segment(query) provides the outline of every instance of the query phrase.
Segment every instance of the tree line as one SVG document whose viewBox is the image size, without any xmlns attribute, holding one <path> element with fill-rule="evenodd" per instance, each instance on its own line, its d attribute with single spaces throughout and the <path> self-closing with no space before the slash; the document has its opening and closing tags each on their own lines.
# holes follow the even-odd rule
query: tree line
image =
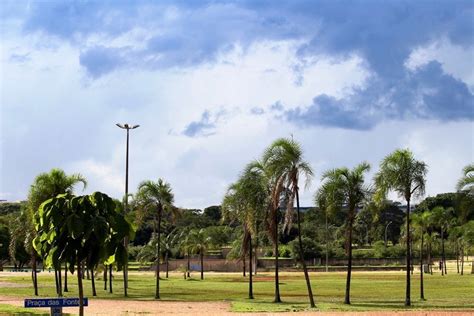
<svg viewBox="0 0 474 316">
<path fill-rule="evenodd" d="M 245 260 L 249 258 L 249 298 L 253 298 L 252 276 L 256 271 L 257 249 L 272 244 L 275 266 L 275 302 L 280 302 L 279 277 L 279 259 L 289 247 L 292 256 L 298 261 L 304 273 L 310 305 L 315 306 L 306 260 L 308 256 L 323 255 L 334 257 L 343 248 L 342 256 L 348 259 L 345 302 L 350 305 L 350 291 L 352 259 L 359 249 L 352 250 L 355 244 L 369 245 L 374 241 L 373 250 L 386 257 L 396 247 L 395 243 L 403 241 L 404 247 L 398 246 L 400 250 L 405 251 L 407 278 L 405 305 L 410 305 L 410 274 L 415 247 L 419 248 L 420 270 L 427 255 L 429 264 L 438 241 L 441 241 L 441 258 L 446 261 L 445 241 L 454 246 L 459 270 L 463 273 L 464 257 L 473 243 L 474 218 L 473 209 L 473 164 L 466 167 L 457 187 L 458 192 L 426 199 L 412 210 L 410 205 L 414 197 L 419 198 L 424 194 L 427 165 L 417 160 L 409 150 L 397 150 L 383 159 L 372 185 L 366 183 L 365 175 L 371 167 L 364 162 L 352 169 L 342 167 L 324 171 L 322 183 L 314 195 L 315 208 L 301 212 L 299 198 L 301 182 L 308 186 L 315 173 L 304 157 L 302 147 L 292 139 L 278 139 L 265 149 L 261 158 L 247 164 L 236 182 L 230 185 L 220 206 L 211 207 L 203 211 L 178 209 L 174 204 L 174 196 L 170 184 L 160 178 L 156 182 L 148 180 L 139 184 L 126 213 L 121 202 L 99 192 L 83 196 L 73 196 L 73 189 L 79 184 L 88 185 L 80 174 L 67 175 L 59 168 L 38 176 L 32 185 L 22 212 L 14 218 L 9 218 L 9 255 L 15 264 L 29 257 L 32 267 L 32 279 L 36 296 L 38 292 L 36 272 L 39 259 L 46 266 L 54 268 L 58 295 L 62 292 L 61 268 L 64 267 L 64 290 L 67 291 L 67 271 L 77 271 L 78 280 L 91 271 L 94 294 L 94 271 L 104 269 L 104 288 L 107 288 L 107 271 L 112 292 L 112 266 L 120 270 L 131 257 L 143 262 L 154 262 L 156 278 L 155 298 L 159 300 L 160 262 L 166 262 L 166 277 L 168 277 L 168 262 L 171 256 L 187 258 L 187 264 L 182 269 L 184 278 L 189 277 L 191 255 L 198 255 L 201 263 L 200 278 L 204 278 L 203 263 L 205 254 L 209 249 L 225 245 L 233 245 L 230 255 L 243 261 L 245 276 Z M 386 198 L 389 191 L 395 192 L 407 202 L 406 212 Z M 133 239 L 136 233 L 135 242 L 141 246 L 131 247 L 129 254 L 123 242 L 125 238 Z M 422 273 L 420 274 L 421 298 L 424 298 L 422 283 Z M 381 234 L 385 237 L 381 248 Z M 0 238 L 4 229 L 0 225 Z M 445 263 L 443 274 L 447 272 Z"/>
</svg>

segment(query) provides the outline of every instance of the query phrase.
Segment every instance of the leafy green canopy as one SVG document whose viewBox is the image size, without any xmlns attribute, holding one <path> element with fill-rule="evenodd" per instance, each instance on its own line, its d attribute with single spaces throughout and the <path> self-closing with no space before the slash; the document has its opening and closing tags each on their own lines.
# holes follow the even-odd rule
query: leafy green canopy
<svg viewBox="0 0 474 316">
<path fill-rule="evenodd" d="M 134 232 L 131 225 L 122 214 L 117 211 L 117 204 L 112 198 L 100 192 L 96 192 L 90 195 L 76 196 L 69 194 L 61 194 L 41 204 L 35 217 L 35 226 L 37 235 L 33 242 L 34 248 L 44 260 L 46 265 L 58 267 L 61 262 L 66 262 L 71 272 L 74 272 L 74 266 L 79 262 L 86 261 L 89 267 L 93 267 L 102 261 L 107 264 L 116 263 L 119 270 L 126 259 L 126 253 L 122 240 L 127 236 L 133 239 Z"/>
</svg>

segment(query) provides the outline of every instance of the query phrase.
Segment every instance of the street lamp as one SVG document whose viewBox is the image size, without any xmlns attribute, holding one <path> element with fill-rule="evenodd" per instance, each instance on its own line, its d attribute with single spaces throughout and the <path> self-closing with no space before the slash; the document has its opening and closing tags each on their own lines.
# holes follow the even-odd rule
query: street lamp
<svg viewBox="0 0 474 316">
<path fill-rule="evenodd" d="M 393 222 L 391 221 L 386 225 L 385 230 L 385 248 L 387 248 L 387 232 L 388 226 Z"/>
<path fill-rule="evenodd" d="M 125 191 L 124 210 L 124 214 L 127 214 L 128 208 L 128 173 L 129 151 L 129 131 L 132 129 L 136 129 L 141 125 L 135 125 L 123 124 L 116 123 L 118 127 L 127 131 L 126 144 L 126 164 L 125 187 Z M 123 271 L 124 281 L 124 295 L 127 296 L 128 280 L 128 244 L 129 242 L 128 237 L 124 237 L 124 244 L 126 256 L 127 259 L 124 265 Z"/>
</svg>

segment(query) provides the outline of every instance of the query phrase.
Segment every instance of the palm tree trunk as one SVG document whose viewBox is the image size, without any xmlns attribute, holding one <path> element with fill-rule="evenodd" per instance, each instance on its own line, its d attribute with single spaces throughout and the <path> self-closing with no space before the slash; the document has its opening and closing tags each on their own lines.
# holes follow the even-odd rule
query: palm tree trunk
<svg viewBox="0 0 474 316">
<path fill-rule="evenodd" d="M 112 265 L 109 265 L 109 293 L 113 293 L 113 287 L 112 289 L 113 282 Z"/>
<path fill-rule="evenodd" d="M 442 261 L 441 272 L 442 276 L 444 276 L 444 267 L 445 263 L 444 256 L 444 230 L 445 229 L 441 228 L 441 236 L 442 250 L 441 263 Z"/>
<path fill-rule="evenodd" d="M 33 254 L 32 261 L 33 259 L 32 268 L 33 266 L 32 273 L 33 277 L 34 293 L 35 296 L 38 296 L 38 289 L 37 278 L 37 274 L 36 269 L 37 271 L 37 266 L 36 255 Z"/>
<path fill-rule="evenodd" d="M 159 289 L 160 269 L 160 243 L 161 223 L 161 205 L 158 205 L 158 220 L 157 235 L 158 243 L 157 241 L 156 266 L 156 286 L 155 299 L 160 299 Z"/>
<path fill-rule="evenodd" d="M 167 250 L 165 254 L 166 270 L 166 278 L 170 277 L 169 276 L 169 255 Z"/>
<path fill-rule="evenodd" d="M 460 270 L 459 272 L 459 253 L 460 255 L 459 246 L 457 242 L 456 243 L 456 262 L 457 272 L 459 275 Z"/>
<path fill-rule="evenodd" d="M 326 246 L 325 267 L 326 265 L 325 269 L 327 273 L 328 271 L 328 267 L 329 249 L 329 239 L 328 222 L 328 213 L 327 215 L 328 210 L 326 208 L 325 213 L 325 228 Z"/>
<path fill-rule="evenodd" d="M 59 297 L 59 287 L 58 276 L 58 272 L 56 268 L 54 266 L 55 285 L 56 293 Z"/>
<path fill-rule="evenodd" d="M 93 267 L 91 267 L 90 270 L 91 280 L 93 296 L 97 296 L 95 284 L 95 279 Z"/>
<path fill-rule="evenodd" d="M 277 220 L 278 213 L 277 215 L 278 210 L 276 210 L 273 218 L 274 224 L 273 232 L 274 238 L 274 244 L 275 266 L 275 293 L 274 302 L 276 303 L 280 303 L 281 301 L 279 287 L 279 265 L 278 258 L 279 260 L 278 239 L 278 218 Z"/>
<path fill-rule="evenodd" d="M 347 240 L 348 244 L 348 264 L 347 273 L 346 284 L 345 299 L 344 304 L 350 304 L 350 286 L 351 280 L 352 260 L 352 233 L 353 215 L 353 211 L 351 211 L 350 217 L 348 225 L 348 236 Z"/>
<path fill-rule="evenodd" d="M 81 269 L 82 273 L 81 276 L 82 274 L 82 279 L 85 280 L 85 272 L 84 274 L 85 268 L 85 262 L 83 261 L 81 265 Z"/>
<path fill-rule="evenodd" d="M 203 259 L 204 252 L 202 248 L 200 249 L 200 253 L 201 269 L 201 280 L 205 279 L 204 278 L 204 274 Z"/>
<path fill-rule="evenodd" d="M 104 281 L 104 289 L 106 292 L 107 288 L 107 277 L 108 269 L 107 265 L 104 265 L 104 277 L 103 275 Z"/>
<path fill-rule="evenodd" d="M 410 239 L 410 197 L 406 198 L 407 203 L 406 222 L 406 226 L 407 238 L 406 243 L 407 247 L 406 252 L 406 291 L 405 306 L 410 306 L 411 304 L 411 300 L 410 296 L 411 292 L 410 275 L 411 259 Z"/>
<path fill-rule="evenodd" d="M 465 274 L 463 273 L 464 269 L 464 246 L 462 246 L 461 251 L 461 275 Z"/>
<path fill-rule="evenodd" d="M 443 261 L 443 266 L 445 275 L 447 275 L 447 268 L 446 259 L 444 245 L 444 238 L 442 241 Z"/>
<path fill-rule="evenodd" d="M 312 291 L 311 285 L 307 268 L 304 256 L 303 246 L 301 234 L 301 226 L 300 213 L 299 196 L 298 187 L 296 187 L 296 191 L 297 213 L 298 236 L 299 245 L 300 257 L 300 258 L 303 269 L 306 282 L 309 299 L 310 303 L 310 307 L 315 307 L 315 304 Z"/>
<path fill-rule="evenodd" d="M 64 292 L 68 292 L 67 274 L 68 270 L 67 272 L 67 262 L 65 262 L 64 267 L 65 268 L 64 275 Z"/>
<path fill-rule="evenodd" d="M 79 258 L 77 258 L 77 276 L 78 280 L 79 298 L 79 315 L 82 316 L 84 315 L 83 296 L 83 289 L 81 267 L 81 263 L 79 260 Z"/>
<path fill-rule="evenodd" d="M 249 299 L 253 299 L 253 285 L 252 266 L 253 262 L 252 259 L 252 251 L 253 253 L 252 244 L 252 238 L 250 234 L 249 239 Z"/>
<path fill-rule="evenodd" d="M 243 257 L 243 261 L 242 259 L 243 265 L 243 277 L 246 277 L 246 256 L 244 252 Z"/>
<path fill-rule="evenodd" d="M 431 240 L 428 245 L 428 265 L 431 276 L 433 274 L 432 270 L 431 253 Z"/>
<path fill-rule="evenodd" d="M 190 253 L 188 249 L 187 256 L 187 276 L 189 279 L 190 275 Z"/>
<path fill-rule="evenodd" d="M 424 274 L 423 267 L 423 244 L 424 240 L 423 231 L 422 231 L 421 235 L 421 239 L 420 256 L 420 298 L 423 300 L 425 300 L 424 293 L 423 274 Z"/>
<path fill-rule="evenodd" d="M 255 239 L 254 252 L 254 274 L 257 275 L 258 257 L 258 222 L 257 220 L 256 229 Z"/>
<path fill-rule="evenodd" d="M 58 282 L 59 288 L 58 286 L 59 291 L 58 296 L 61 297 L 62 297 L 62 281 L 61 272 L 62 272 L 61 268 L 61 264 L 59 264 L 58 267 Z"/>
<path fill-rule="evenodd" d="M 413 258 L 413 239 L 411 239 L 410 244 L 411 242 L 410 247 L 410 257 Z M 410 268 L 411 275 L 413 275 L 414 271 L 413 262 L 412 260 Z"/>
</svg>

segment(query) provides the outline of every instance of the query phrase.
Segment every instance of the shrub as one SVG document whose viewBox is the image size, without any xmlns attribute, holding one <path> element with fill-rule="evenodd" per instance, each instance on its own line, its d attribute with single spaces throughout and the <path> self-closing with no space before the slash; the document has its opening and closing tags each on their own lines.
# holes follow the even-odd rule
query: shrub
<svg viewBox="0 0 474 316">
<path fill-rule="evenodd" d="M 307 237 L 302 237 L 303 251 L 303 255 L 305 260 L 311 259 L 313 258 L 320 257 L 321 255 L 321 250 L 319 246 L 317 245 L 315 241 Z M 300 258 L 299 245 L 298 238 L 297 238 L 293 240 L 288 244 L 290 250 L 291 258 L 299 260 Z"/>
</svg>

